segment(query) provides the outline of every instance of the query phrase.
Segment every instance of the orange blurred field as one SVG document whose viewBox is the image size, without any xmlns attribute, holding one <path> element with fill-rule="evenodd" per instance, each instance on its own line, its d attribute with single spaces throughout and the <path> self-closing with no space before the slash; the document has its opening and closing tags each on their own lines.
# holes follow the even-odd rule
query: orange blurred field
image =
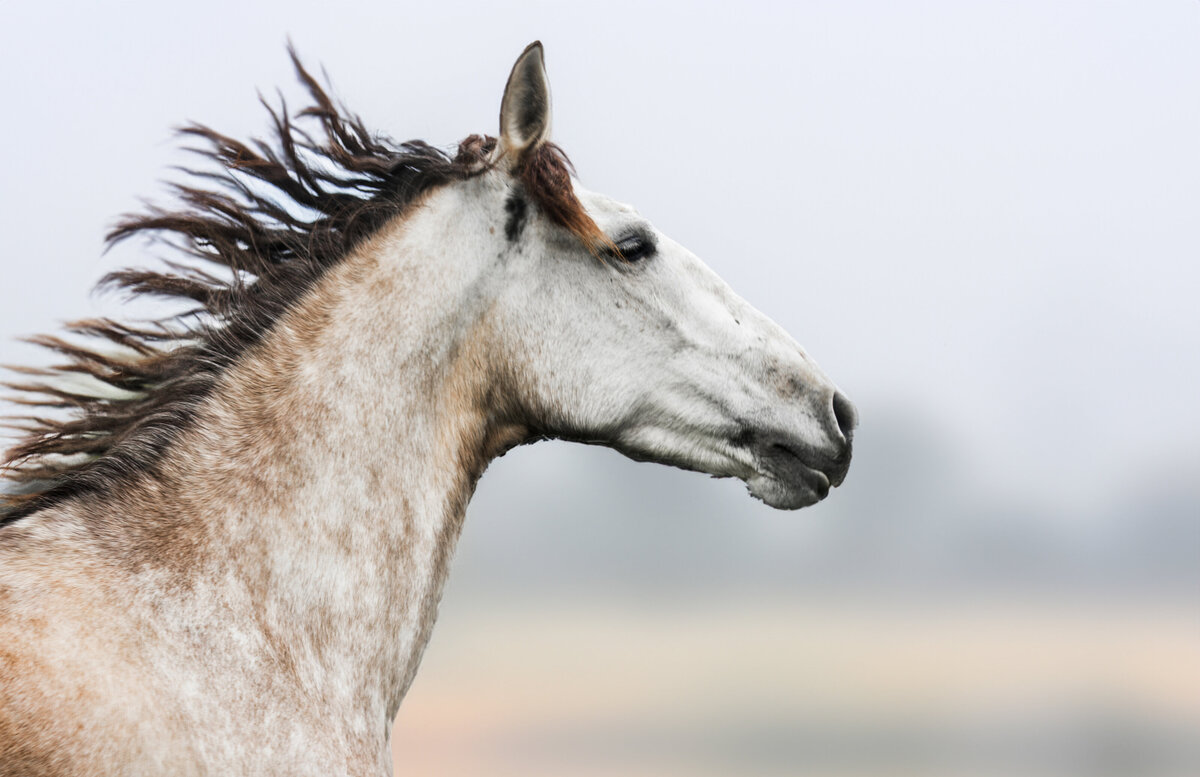
<svg viewBox="0 0 1200 777">
<path fill-rule="evenodd" d="M 960 601 L 953 604 L 744 599 L 659 605 L 593 598 L 588 601 L 446 608 L 413 690 L 398 716 L 394 749 L 397 775 L 493 776 L 763 775 L 1196 775 L 1200 770 L 1200 614 L 1183 604 Z"/>
</svg>

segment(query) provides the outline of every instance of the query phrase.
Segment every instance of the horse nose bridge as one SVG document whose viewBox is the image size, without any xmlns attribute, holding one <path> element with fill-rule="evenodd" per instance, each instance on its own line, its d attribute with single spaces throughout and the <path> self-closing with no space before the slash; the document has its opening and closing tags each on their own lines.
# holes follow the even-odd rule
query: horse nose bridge
<svg viewBox="0 0 1200 777">
<path fill-rule="evenodd" d="M 747 305 L 741 323 L 748 337 L 741 356 L 735 360 L 744 371 L 740 379 L 764 414 L 780 431 L 789 429 L 806 440 L 816 456 L 832 463 L 839 463 L 846 457 L 857 415 L 853 405 L 837 388 L 820 367 L 788 332 L 769 317 Z"/>
<path fill-rule="evenodd" d="M 766 359 L 764 366 L 767 395 L 773 406 L 770 413 L 783 428 L 807 429 L 802 433 L 814 455 L 837 470 L 848 459 L 854 430 L 858 421 L 858 413 L 854 405 L 807 355 L 798 347 L 791 353 L 777 353 L 774 358 Z"/>
<path fill-rule="evenodd" d="M 767 384 L 779 398 L 789 402 L 804 400 L 821 404 L 831 401 L 831 396 L 837 390 L 820 368 L 804 351 L 798 344 L 791 342 L 769 349 L 765 355 L 763 367 Z"/>
</svg>

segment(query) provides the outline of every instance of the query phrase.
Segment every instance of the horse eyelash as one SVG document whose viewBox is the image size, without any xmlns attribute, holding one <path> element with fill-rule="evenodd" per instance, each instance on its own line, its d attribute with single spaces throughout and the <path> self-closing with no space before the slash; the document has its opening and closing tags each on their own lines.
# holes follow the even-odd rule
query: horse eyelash
<svg viewBox="0 0 1200 777">
<path fill-rule="evenodd" d="M 618 258 L 631 263 L 637 262 L 650 257 L 656 253 L 657 249 L 656 243 L 650 236 L 640 233 L 631 233 L 612 242 L 617 251 L 613 254 L 613 258 Z M 630 253 L 623 249 L 624 245 L 635 241 L 636 252 Z"/>
</svg>

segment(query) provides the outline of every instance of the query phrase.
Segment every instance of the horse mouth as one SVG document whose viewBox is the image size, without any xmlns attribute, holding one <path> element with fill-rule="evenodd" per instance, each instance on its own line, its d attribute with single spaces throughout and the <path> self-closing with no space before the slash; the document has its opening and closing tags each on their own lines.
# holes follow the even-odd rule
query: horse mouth
<svg viewBox="0 0 1200 777">
<path fill-rule="evenodd" d="M 758 465 L 756 474 L 746 481 L 751 494 L 773 507 L 780 509 L 797 509 L 815 504 L 828 496 L 831 489 L 844 481 L 848 471 L 851 456 L 849 444 L 842 454 L 835 458 L 819 455 L 805 444 L 788 440 L 777 440 L 753 446 Z"/>
<path fill-rule="evenodd" d="M 824 499 L 828 495 L 831 485 L 830 476 L 820 470 L 808 465 L 800 455 L 786 446 L 774 443 L 767 455 L 772 470 L 783 479 L 795 482 L 799 482 L 817 494 L 820 499 Z"/>
</svg>

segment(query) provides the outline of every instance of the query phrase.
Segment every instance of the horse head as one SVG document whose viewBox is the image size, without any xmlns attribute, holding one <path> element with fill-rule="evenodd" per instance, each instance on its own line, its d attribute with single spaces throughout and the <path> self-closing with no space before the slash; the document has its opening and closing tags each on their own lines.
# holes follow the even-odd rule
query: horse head
<svg viewBox="0 0 1200 777">
<path fill-rule="evenodd" d="M 847 476 L 856 417 L 854 406 L 786 331 L 741 298 L 696 256 L 665 235 L 631 207 L 582 188 L 570 177 L 565 157 L 550 141 L 551 101 L 541 45 L 535 42 L 524 51 L 511 72 L 502 102 L 499 138 L 490 149 L 487 172 L 463 184 L 482 211 L 504 215 L 505 228 L 485 236 L 496 339 L 491 357 L 502 361 L 513 396 L 512 412 L 538 435 L 609 446 L 631 457 L 743 480 L 753 495 L 775 508 L 795 509 L 820 501 Z"/>
</svg>

